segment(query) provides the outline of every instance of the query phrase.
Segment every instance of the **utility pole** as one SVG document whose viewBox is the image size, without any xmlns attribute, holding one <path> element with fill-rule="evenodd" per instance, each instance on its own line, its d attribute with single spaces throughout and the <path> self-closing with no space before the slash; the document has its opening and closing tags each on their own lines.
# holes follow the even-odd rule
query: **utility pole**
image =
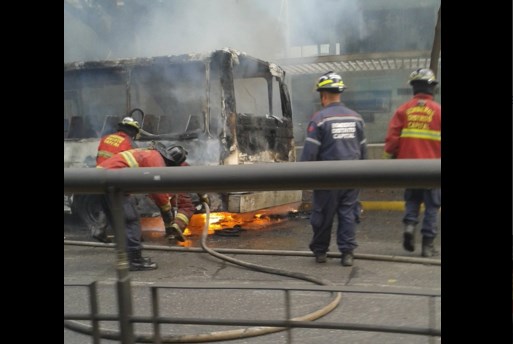
<svg viewBox="0 0 513 344">
<path fill-rule="evenodd" d="M 288 53 L 290 41 L 289 32 L 289 17 L 288 2 L 287 0 L 283 0 L 281 1 L 280 12 L 280 21 L 282 22 L 282 26 L 284 35 L 284 58 L 288 58 Z"/>
<path fill-rule="evenodd" d="M 430 68 L 433 72 L 435 74 L 435 78 L 437 76 L 438 62 L 440 54 L 441 46 L 441 4 L 438 11 L 437 25 L 436 23 L 435 29 L 435 33 L 431 52 L 430 63 Z"/>
</svg>

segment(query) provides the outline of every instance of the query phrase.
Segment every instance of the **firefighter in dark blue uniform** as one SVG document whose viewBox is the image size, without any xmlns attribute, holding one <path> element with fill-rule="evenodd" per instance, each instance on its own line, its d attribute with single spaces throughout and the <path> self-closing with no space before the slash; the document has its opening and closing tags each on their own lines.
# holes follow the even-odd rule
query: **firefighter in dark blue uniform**
<svg viewBox="0 0 513 344">
<path fill-rule="evenodd" d="M 329 71 L 318 79 L 317 90 L 319 92 L 322 109 L 313 115 L 308 126 L 301 161 L 351 160 L 366 159 L 367 155 L 366 138 L 364 132 L 364 122 L 361 116 L 341 103 L 341 94 L 346 88 L 339 74 Z M 313 236 L 309 247 L 314 254 L 318 263 L 326 262 L 330 241 L 333 222 L 336 213 L 338 217 L 337 238 L 337 245 L 342 255 L 341 264 L 345 266 L 353 266 L 353 251 L 358 246 L 355 237 L 359 193 L 359 189 L 338 189 L 336 190 L 313 190 L 313 207 L 310 221 L 313 231 Z"/>
</svg>

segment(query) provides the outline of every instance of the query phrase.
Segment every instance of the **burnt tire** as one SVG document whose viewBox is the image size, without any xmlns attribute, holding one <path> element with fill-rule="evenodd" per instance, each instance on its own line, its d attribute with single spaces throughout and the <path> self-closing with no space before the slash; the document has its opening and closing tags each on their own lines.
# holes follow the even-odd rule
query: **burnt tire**
<svg viewBox="0 0 513 344">
<path fill-rule="evenodd" d="M 98 195 L 82 195 L 77 194 L 73 195 L 73 199 L 71 205 L 71 209 L 72 213 L 75 216 L 88 227 L 91 229 L 96 228 L 105 228 L 107 225 L 107 220 L 101 204 L 101 201 Z"/>
</svg>

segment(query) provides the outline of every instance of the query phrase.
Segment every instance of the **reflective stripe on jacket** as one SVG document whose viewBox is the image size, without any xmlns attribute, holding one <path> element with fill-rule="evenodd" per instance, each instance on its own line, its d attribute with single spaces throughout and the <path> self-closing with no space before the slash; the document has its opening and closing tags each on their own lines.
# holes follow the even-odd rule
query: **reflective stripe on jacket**
<svg viewBox="0 0 513 344">
<path fill-rule="evenodd" d="M 366 139 L 364 131 L 364 122 L 361 116 L 354 111 L 346 107 L 343 103 L 337 102 L 328 105 L 318 112 L 313 115 L 311 120 L 307 129 L 307 135 L 300 160 L 305 161 L 346 160 L 358 160 L 367 158 L 367 150 Z"/>
<path fill-rule="evenodd" d="M 96 167 L 100 168 L 111 169 L 126 168 L 149 167 L 166 167 L 164 160 L 158 151 L 151 149 L 143 149 L 142 148 L 129 150 L 116 154 L 112 157 L 104 161 Z M 177 205 L 178 209 L 175 221 L 183 230 L 187 226 L 190 219 L 195 212 L 195 208 L 189 193 L 180 193 L 178 199 Z M 171 208 L 170 199 L 171 195 L 165 193 L 161 194 L 150 194 L 149 196 L 162 211 L 169 211 Z"/>
<path fill-rule="evenodd" d="M 384 149 L 387 156 L 400 159 L 437 159 L 441 158 L 441 108 L 440 104 L 434 101 L 432 95 L 420 93 L 415 95 L 412 99 L 398 107 L 389 124 Z"/>
<path fill-rule="evenodd" d="M 100 140 L 98 151 L 96 159 L 96 164 L 98 165 L 107 159 L 120 152 L 136 148 L 134 143 L 131 137 L 122 131 L 118 131 L 118 132 L 111 134 L 103 136 Z"/>
</svg>

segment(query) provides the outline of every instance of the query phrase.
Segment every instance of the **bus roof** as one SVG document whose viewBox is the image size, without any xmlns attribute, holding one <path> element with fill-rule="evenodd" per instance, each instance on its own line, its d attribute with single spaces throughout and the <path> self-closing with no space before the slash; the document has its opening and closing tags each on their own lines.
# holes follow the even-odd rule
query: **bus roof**
<svg viewBox="0 0 513 344">
<path fill-rule="evenodd" d="M 236 65 L 240 65 L 246 71 L 250 71 L 256 75 L 270 74 L 283 80 L 285 72 L 281 67 L 273 63 L 256 58 L 244 53 L 231 48 L 223 48 L 225 49 L 215 50 L 208 53 L 196 53 L 176 55 L 131 58 L 107 60 L 79 61 L 64 63 L 64 72 L 85 71 L 108 69 L 130 69 L 136 67 L 147 67 L 200 62 L 205 64 L 211 61 L 221 61 L 231 60 L 229 66 Z"/>
</svg>

